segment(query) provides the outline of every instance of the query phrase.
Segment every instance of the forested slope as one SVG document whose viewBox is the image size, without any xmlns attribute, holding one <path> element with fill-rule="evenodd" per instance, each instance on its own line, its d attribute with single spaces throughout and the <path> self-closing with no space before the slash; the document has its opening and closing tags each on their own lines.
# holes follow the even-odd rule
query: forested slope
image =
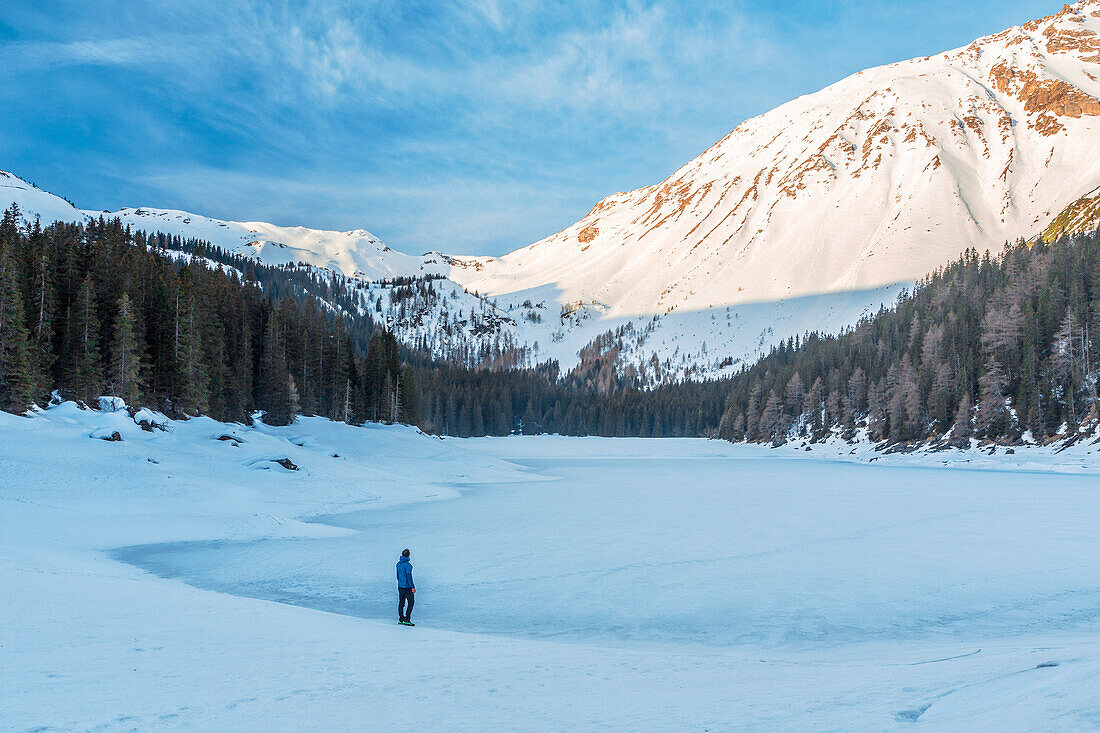
<svg viewBox="0 0 1100 733">
<path fill-rule="evenodd" d="M 287 424 L 300 412 L 349 421 L 376 419 L 417 421 L 416 392 L 411 371 L 400 364 L 397 344 L 392 335 L 374 331 L 368 318 L 356 325 L 365 342 L 357 351 L 343 317 L 328 303 L 311 296 L 289 273 L 279 278 L 256 276 L 263 268 L 249 267 L 249 273 L 203 258 L 201 249 L 173 239 L 130 232 L 116 220 L 22 228 L 14 206 L 0 222 L 0 408 L 17 411 L 50 398 L 50 392 L 92 403 L 101 394 L 119 395 L 129 404 L 151 406 L 173 416 L 204 414 L 223 420 L 248 421 L 252 411 L 262 410 L 271 424 Z M 339 293 L 330 293 L 331 302 L 339 303 Z"/>
<path fill-rule="evenodd" d="M 822 437 L 831 429 L 853 430 L 866 425 L 872 439 L 906 443 L 942 437 L 961 444 L 973 437 L 1007 443 L 1072 437 L 1098 420 L 1097 385 L 1100 342 L 1092 337 L 1100 323 L 1100 237 L 1096 232 L 1053 242 L 1017 243 L 995 257 L 971 251 L 918 284 L 892 308 L 864 320 L 841 336 L 812 335 L 789 341 L 734 378 L 719 433 L 727 439 L 780 442 L 793 435 Z"/>
</svg>

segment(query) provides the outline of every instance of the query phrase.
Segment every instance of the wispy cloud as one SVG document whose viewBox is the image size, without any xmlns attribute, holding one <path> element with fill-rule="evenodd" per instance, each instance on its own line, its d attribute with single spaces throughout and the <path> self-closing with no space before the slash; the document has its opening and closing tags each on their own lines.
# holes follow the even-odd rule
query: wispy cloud
<svg viewBox="0 0 1100 733">
<path fill-rule="evenodd" d="M 54 70 L 69 66 L 132 66 L 164 63 L 183 59 L 189 51 L 197 51 L 197 45 L 190 48 L 183 47 L 179 38 L 128 37 L 63 42 L 53 41 L 8 42 L 2 46 L 8 73 L 28 73 L 41 70 Z"/>
</svg>

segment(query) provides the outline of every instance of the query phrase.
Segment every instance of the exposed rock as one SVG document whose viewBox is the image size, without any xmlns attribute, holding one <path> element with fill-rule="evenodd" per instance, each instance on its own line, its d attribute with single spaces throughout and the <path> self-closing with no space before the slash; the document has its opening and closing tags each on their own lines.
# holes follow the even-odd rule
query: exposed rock
<svg viewBox="0 0 1100 733">
<path fill-rule="evenodd" d="M 1066 26 L 1064 22 L 1050 24 L 1043 32 L 1046 49 L 1049 53 L 1071 53 L 1082 56 L 1083 60 L 1095 63 L 1100 62 L 1100 38 L 1092 31 L 1084 27 L 1075 28 Z M 1084 22 L 1084 18 L 1075 14 L 1068 5 L 1058 16 L 1070 15 L 1063 19 L 1078 25 Z"/>
<path fill-rule="evenodd" d="M 1061 130 L 1063 126 L 1052 118 L 1063 117 L 1077 118 L 1100 115 L 1100 101 L 1065 80 L 1051 77 L 1040 78 L 1033 70 L 1015 68 L 1002 61 L 991 69 L 990 78 L 997 90 L 1011 95 L 1024 102 L 1025 112 L 1038 116 L 1032 126 L 1047 136 Z"/>
<path fill-rule="evenodd" d="M 298 466 L 292 462 L 289 458 L 281 458 L 283 459 L 275 460 L 274 462 L 286 469 L 292 471 L 298 471 Z"/>
</svg>

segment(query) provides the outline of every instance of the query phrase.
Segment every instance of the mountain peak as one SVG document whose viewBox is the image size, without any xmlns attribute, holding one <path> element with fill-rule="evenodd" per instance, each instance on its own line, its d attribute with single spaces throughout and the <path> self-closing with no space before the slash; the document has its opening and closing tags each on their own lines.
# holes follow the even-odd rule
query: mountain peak
<svg viewBox="0 0 1100 733">
<path fill-rule="evenodd" d="M 865 289 L 914 280 L 970 247 L 999 249 L 1005 241 L 1035 235 L 1059 211 L 1100 182 L 1100 0 L 1084 0 L 1051 15 L 978 40 L 960 49 L 865 70 L 745 122 L 661 183 L 605 198 L 574 226 L 463 275 L 466 286 L 494 294 L 553 284 L 563 301 L 606 302 L 609 315 L 665 313 Z"/>
<path fill-rule="evenodd" d="M 361 239 L 366 239 L 374 241 L 379 241 L 377 237 L 365 229 L 358 229 L 350 230 L 344 233 L 347 237 Z"/>
</svg>

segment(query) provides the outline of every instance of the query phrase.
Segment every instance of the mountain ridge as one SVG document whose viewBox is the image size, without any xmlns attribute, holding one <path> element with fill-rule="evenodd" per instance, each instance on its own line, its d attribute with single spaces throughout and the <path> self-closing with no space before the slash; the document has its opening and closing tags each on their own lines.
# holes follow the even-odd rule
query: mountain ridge
<svg viewBox="0 0 1100 733">
<path fill-rule="evenodd" d="M 868 69 L 746 121 L 660 183 L 607 197 L 569 228 L 498 258 L 486 258 L 476 274 L 458 274 L 462 284 L 493 294 L 523 289 L 552 278 L 568 298 L 607 303 L 611 313 L 630 314 L 768 301 L 915 280 L 970 247 L 986 249 L 1039 232 L 1047 218 L 1100 183 L 1100 167 L 1091 162 L 1100 150 L 1100 34 L 1100 3 L 1088 0 L 1046 17 L 980 39 L 952 51 Z M 665 272 L 654 273 L 654 262 L 665 264 Z"/>
</svg>

